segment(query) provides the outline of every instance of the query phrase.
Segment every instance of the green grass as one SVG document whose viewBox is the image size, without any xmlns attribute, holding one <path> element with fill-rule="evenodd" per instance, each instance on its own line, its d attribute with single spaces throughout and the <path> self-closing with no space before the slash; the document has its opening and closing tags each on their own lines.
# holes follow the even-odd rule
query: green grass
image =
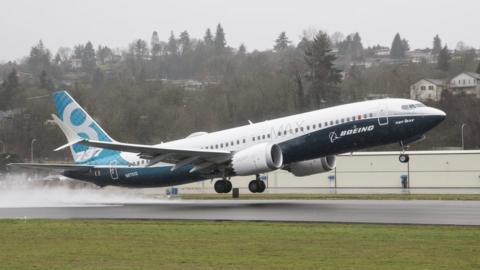
<svg viewBox="0 0 480 270">
<path fill-rule="evenodd" d="M 317 194 L 279 194 L 271 193 L 255 194 L 250 193 L 246 194 L 240 194 L 240 199 L 251 200 L 251 199 L 274 200 L 282 200 L 286 199 L 295 200 L 370 200 L 480 200 L 480 194 L 335 194 L 331 193 Z M 182 194 L 179 196 L 183 199 L 228 199 L 232 198 L 232 194 Z"/>
<path fill-rule="evenodd" d="M 480 269 L 480 227 L 382 225 L 242 222 L 209 222 L 93 220 L 89 221 L 75 220 L 58 221 L 32 220 L 2 220 L 0 224 L 0 269 L 272 269 L 435 269 Z"/>
</svg>

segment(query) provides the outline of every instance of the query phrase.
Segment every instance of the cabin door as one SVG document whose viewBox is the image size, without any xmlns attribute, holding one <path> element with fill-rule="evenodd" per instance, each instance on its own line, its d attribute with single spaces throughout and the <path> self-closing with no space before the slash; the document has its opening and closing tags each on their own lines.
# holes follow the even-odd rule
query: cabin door
<svg viewBox="0 0 480 270">
<path fill-rule="evenodd" d="M 379 106 L 378 111 L 378 122 L 380 126 L 388 125 L 389 122 L 388 117 L 388 108 L 386 104 L 383 104 Z"/>
<path fill-rule="evenodd" d="M 118 175 L 117 166 L 117 162 L 116 160 L 112 160 L 110 163 L 110 170 L 109 168 L 111 179 L 113 180 L 117 180 L 119 179 Z"/>
</svg>

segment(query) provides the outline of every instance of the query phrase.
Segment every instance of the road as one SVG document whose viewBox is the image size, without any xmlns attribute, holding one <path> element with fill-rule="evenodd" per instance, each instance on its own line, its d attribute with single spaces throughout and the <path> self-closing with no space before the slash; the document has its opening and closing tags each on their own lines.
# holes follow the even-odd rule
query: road
<svg viewBox="0 0 480 270">
<path fill-rule="evenodd" d="M 196 201 L 184 200 L 167 200 L 151 203 L 107 204 L 43 205 L 36 207 L 6 207 L 0 208 L 0 219 L 15 218 L 74 219 L 137 219 L 188 220 L 234 220 L 267 221 L 322 222 L 363 223 L 404 224 L 480 225 L 480 201 L 421 201 L 365 200 L 200 200 Z"/>
</svg>

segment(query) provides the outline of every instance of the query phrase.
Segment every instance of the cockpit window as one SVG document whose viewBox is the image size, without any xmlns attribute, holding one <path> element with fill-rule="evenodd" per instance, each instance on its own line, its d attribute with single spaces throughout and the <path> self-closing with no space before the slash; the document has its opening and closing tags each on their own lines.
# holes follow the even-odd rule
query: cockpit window
<svg viewBox="0 0 480 270">
<path fill-rule="evenodd" d="M 411 110 L 416 108 L 427 107 L 424 104 L 420 103 L 415 103 L 417 104 L 402 105 L 401 108 L 403 110 Z"/>
</svg>

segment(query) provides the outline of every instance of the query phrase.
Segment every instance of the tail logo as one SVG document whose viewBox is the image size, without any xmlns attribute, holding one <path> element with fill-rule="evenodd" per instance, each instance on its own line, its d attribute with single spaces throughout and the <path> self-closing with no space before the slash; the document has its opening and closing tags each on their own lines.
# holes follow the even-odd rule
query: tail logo
<svg viewBox="0 0 480 270">
<path fill-rule="evenodd" d="M 66 106 L 63 112 L 63 120 L 65 124 L 71 126 L 80 137 L 86 139 L 98 140 L 99 138 L 98 134 L 94 127 L 95 127 L 93 120 L 88 117 L 82 109 L 77 106 L 74 101 Z M 95 148 L 91 148 L 87 146 L 83 145 L 75 145 L 72 147 L 76 160 L 80 161 L 86 161 L 94 157 L 100 153 L 102 149 Z"/>
</svg>

